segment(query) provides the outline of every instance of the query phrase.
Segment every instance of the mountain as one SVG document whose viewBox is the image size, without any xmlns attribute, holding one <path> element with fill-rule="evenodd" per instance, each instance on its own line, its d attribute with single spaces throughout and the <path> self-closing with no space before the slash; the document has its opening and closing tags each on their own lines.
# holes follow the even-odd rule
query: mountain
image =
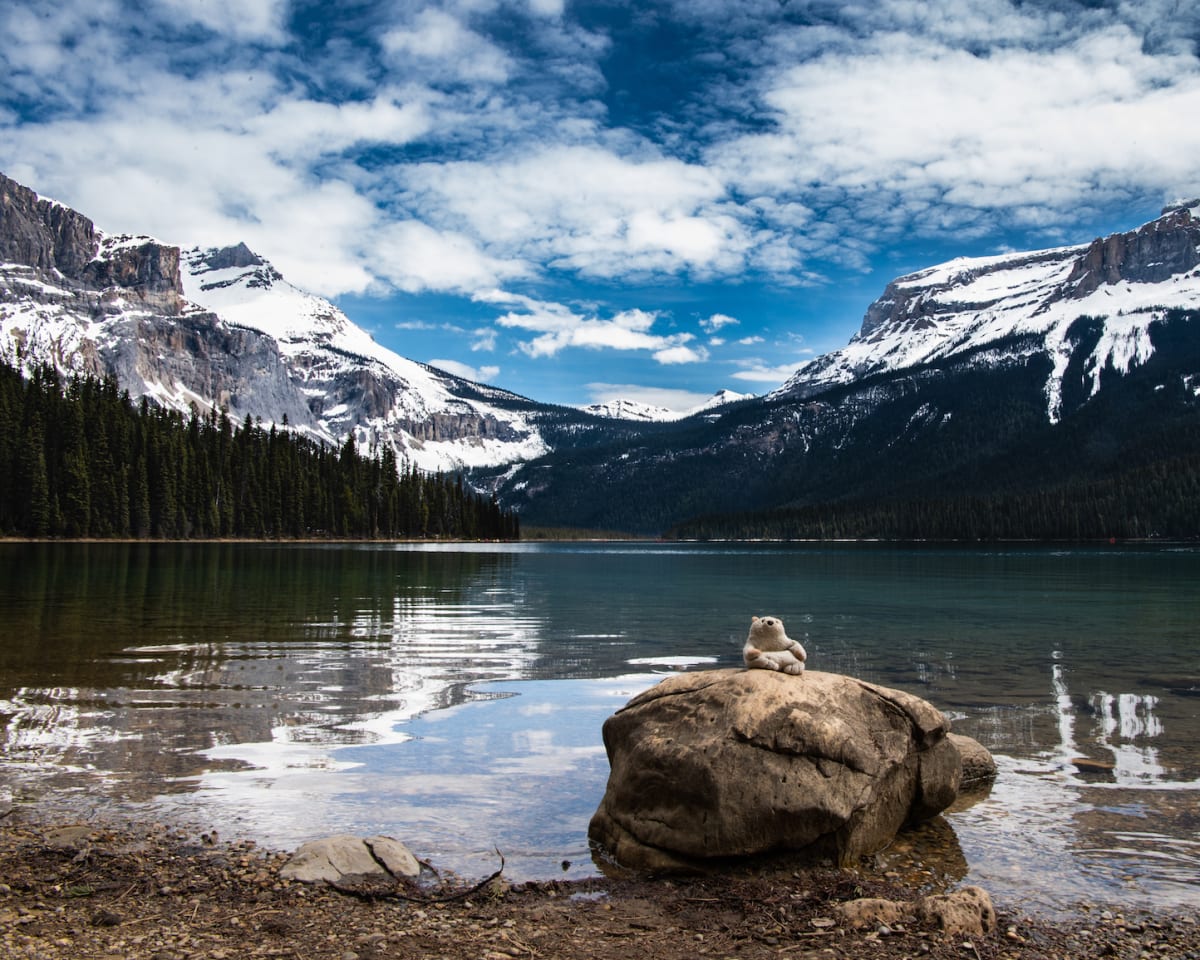
<svg viewBox="0 0 1200 960">
<path fill-rule="evenodd" d="M 682 412 L 663 407 L 626 399 L 619 399 L 585 406 L 580 409 L 594 416 L 612 419 L 646 422 L 664 422 L 682 419 L 731 403 L 747 399 L 753 395 L 737 393 L 723 388 L 701 404 Z"/>
<path fill-rule="evenodd" d="M 680 418 L 681 414 L 668 408 L 649 404 L 633 400 L 619 398 L 612 400 L 580 407 L 584 412 L 601 418 L 646 422 L 664 422 Z"/>
<path fill-rule="evenodd" d="M 867 311 L 860 330 L 846 347 L 815 359 L 799 369 L 772 397 L 807 397 L 835 385 L 965 355 L 1006 341 L 1036 344 L 1053 362 L 1046 386 L 1047 416 L 1054 421 L 1062 415 L 1063 378 L 1073 354 L 1068 332 L 1080 315 L 1103 318 L 1101 335 L 1084 364 L 1090 393 L 1100 390 L 1100 373 L 1109 368 L 1120 374 L 1146 359 L 1152 349 L 1147 330 L 1170 308 L 1200 308 L 1200 199 L 1169 205 L 1160 218 L 1136 230 L 1080 245 L 1025 254 L 984 258 L 961 258 L 893 280 Z M 985 362 L 995 365 L 1016 359 L 1009 346 L 1007 354 L 991 354 Z"/>
<path fill-rule="evenodd" d="M 1200 201 L 1169 205 L 1158 219 L 1132 231 L 1069 247 L 978 259 L 958 259 L 894 280 L 867 310 L 860 330 L 845 348 L 811 361 L 775 392 L 701 417 L 644 427 L 638 435 L 579 451 L 561 448 L 510 470 L 493 485 L 502 502 L 519 510 L 525 522 L 684 535 L 1021 536 L 1200 535 Z"/>
<path fill-rule="evenodd" d="M 582 415 L 469 381 L 404 358 L 377 344 L 332 304 L 292 286 L 269 263 L 242 245 L 218 249 L 182 249 L 142 236 L 106 235 L 84 216 L 0 175 L 0 353 L 28 368 L 48 362 L 62 371 L 116 376 L 122 388 L 179 410 L 223 408 L 237 421 L 250 417 L 339 443 L 351 432 L 363 453 L 391 446 L 399 459 L 429 472 L 519 462 L 548 452 L 547 433 L 585 421 Z"/>
<path fill-rule="evenodd" d="M 224 408 L 236 420 L 257 419 L 340 444 L 350 435 L 364 454 L 392 447 L 398 460 L 428 470 L 465 470 L 470 483 L 520 514 L 522 523 L 686 536 L 1200 536 L 1200 200 L 1171 204 L 1158 219 L 1129 232 L 1051 250 L 952 261 L 893 280 L 868 310 L 848 346 L 813 360 L 767 396 L 746 398 L 723 393 L 675 420 L 625 402 L 590 412 L 546 405 L 405 359 L 377 344 L 332 304 L 305 293 L 243 244 L 217 249 L 179 248 L 144 237 L 105 235 L 85 217 L 0 175 L 0 355 L 29 368 L 49 362 L 61 370 L 113 375 L 129 393 L 181 410 Z"/>
</svg>

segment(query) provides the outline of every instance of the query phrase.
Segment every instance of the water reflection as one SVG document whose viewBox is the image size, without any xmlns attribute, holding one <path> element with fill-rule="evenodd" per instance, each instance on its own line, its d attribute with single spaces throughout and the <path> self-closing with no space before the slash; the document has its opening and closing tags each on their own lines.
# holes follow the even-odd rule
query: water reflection
<svg viewBox="0 0 1200 960">
<path fill-rule="evenodd" d="M 977 880 L 992 889 L 1007 890 L 1009 900 L 1055 911 L 1080 900 L 1186 907 L 1200 902 L 1200 843 L 1193 838 L 1199 821 L 1194 755 L 1184 764 L 1164 764 L 1153 739 L 1168 737 L 1168 727 L 1159 716 L 1160 698 L 1146 693 L 1072 692 L 1062 652 L 1055 650 L 1049 678 L 1050 701 L 1057 737 L 1023 757 L 999 755 L 1000 775 L 986 799 L 961 808 L 952 818 Z M 1175 742 L 1171 753 L 1182 758 L 1184 744 Z M 1030 879 L 1054 876 L 1053 887 Z"/>
<path fill-rule="evenodd" d="M 1005 899 L 1053 905 L 1077 898 L 1197 902 L 1198 660 L 1193 624 L 1200 618 L 1200 554 L 1082 552 L 619 546 L 438 547 L 223 545 L 0 545 L 0 549 L 0 709 L 4 756 L 0 790 L 53 802 L 125 804 L 135 815 L 165 815 L 290 846 L 321 832 L 395 832 L 446 866 L 474 875 L 492 871 L 493 845 L 502 844 L 512 875 L 536 877 L 587 873 L 586 826 L 608 778 L 599 729 L 606 716 L 666 671 L 736 665 L 750 613 L 781 615 L 810 652 L 810 665 L 914 691 L 935 703 L 999 756 L 1003 776 L 989 797 L 949 816 L 950 836 L 931 829 L 908 841 L 924 870 L 979 881 Z"/>
</svg>

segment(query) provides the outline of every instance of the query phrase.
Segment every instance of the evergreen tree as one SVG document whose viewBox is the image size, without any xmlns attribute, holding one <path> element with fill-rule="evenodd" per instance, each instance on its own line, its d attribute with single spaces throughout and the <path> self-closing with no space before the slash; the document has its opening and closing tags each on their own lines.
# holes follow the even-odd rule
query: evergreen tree
<svg viewBox="0 0 1200 960">
<path fill-rule="evenodd" d="M 222 410 L 188 416 L 150 405 L 145 397 L 135 406 L 113 379 L 77 378 L 64 386 L 51 368 L 39 369 L 26 381 L 16 369 L 0 362 L 0 532 L 37 536 L 234 537 L 332 536 L 347 537 L 508 537 L 519 529 L 513 517 L 472 492 L 461 477 L 425 476 L 414 468 L 401 466 L 388 446 L 372 459 L 360 456 L 350 436 L 338 450 L 247 418 L 236 430 Z"/>
</svg>

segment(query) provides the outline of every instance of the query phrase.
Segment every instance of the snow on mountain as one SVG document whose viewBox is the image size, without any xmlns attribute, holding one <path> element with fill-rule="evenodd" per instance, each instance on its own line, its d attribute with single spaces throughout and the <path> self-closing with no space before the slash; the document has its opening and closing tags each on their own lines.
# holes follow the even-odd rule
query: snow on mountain
<svg viewBox="0 0 1200 960">
<path fill-rule="evenodd" d="M 644 403 L 637 400 L 619 399 L 589 405 L 579 408 L 586 413 L 605 418 L 645 422 L 664 422 L 678 419 L 683 415 L 668 408 Z"/>
<path fill-rule="evenodd" d="M 689 410 L 684 416 L 690 416 L 720 407 L 728 404 L 754 398 L 754 394 L 742 394 L 726 389 L 721 389 L 703 403 Z"/>
<path fill-rule="evenodd" d="M 682 412 L 633 400 L 619 399 L 590 405 L 580 408 L 585 412 L 599 417 L 644 422 L 668 422 L 682 419 L 731 403 L 750 398 L 751 394 L 739 394 L 723 388 L 703 403 Z"/>
<path fill-rule="evenodd" d="M 400 461 L 431 472 L 519 462 L 542 455 L 548 449 L 537 424 L 548 408 L 502 390 L 473 383 L 402 357 L 382 347 L 331 304 L 290 284 L 266 261 L 242 245 L 220 249 L 180 249 L 145 236 L 105 235 L 86 217 L 0 174 L 0 355 L 29 367 L 48 362 L 64 373 L 111 374 L 135 398 L 145 396 L 184 413 L 222 408 L 237 421 L 249 416 L 266 424 L 282 424 L 335 444 L 352 435 L 360 449 L 370 454 L 390 445 Z"/>
<path fill-rule="evenodd" d="M 1010 355 L 1004 342 L 1019 334 L 1032 334 L 1054 361 L 1045 389 L 1048 418 L 1056 422 L 1061 411 L 1062 379 L 1072 352 L 1067 331 L 1080 316 L 1103 318 L 1103 331 L 1086 366 L 1090 391 L 1097 392 L 1105 369 L 1123 372 L 1146 361 L 1152 349 L 1147 328 L 1169 308 L 1200 309 L 1200 200 L 1188 200 L 1166 207 L 1161 217 L 1136 230 L 1084 244 L 1029 253 L 954 260 L 893 280 L 866 313 L 862 326 L 846 347 L 807 362 L 770 398 L 808 396 L 835 385 L 948 358 L 993 345 L 988 362 L 1002 362 Z"/>
<path fill-rule="evenodd" d="M 428 471 L 494 465 L 539 457 L 547 448 L 531 419 L 510 409 L 504 411 L 480 398 L 489 394 L 499 399 L 520 400 L 515 395 L 467 382 L 404 357 L 380 345 L 335 306 L 288 283 L 272 265 L 241 244 L 236 247 L 204 250 L 194 248 L 183 251 L 183 287 L 187 301 L 231 324 L 270 335 L 302 381 L 317 410 L 319 423 L 334 438 L 354 430 L 359 446 L 368 449 L 392 439 L 401 457 Z M 333 382 L 338 378 L 361 376 L 364 367 L 392 385 L 386 401 L 379 396 L 366 412 L 348 398 L 341 403 Z M 494 430 L 464 431 L 452 429 L 452 425 L 494 423 Z M 441 429 L 427 429 L 433 419 L 441 423 Z"/>
</svg>

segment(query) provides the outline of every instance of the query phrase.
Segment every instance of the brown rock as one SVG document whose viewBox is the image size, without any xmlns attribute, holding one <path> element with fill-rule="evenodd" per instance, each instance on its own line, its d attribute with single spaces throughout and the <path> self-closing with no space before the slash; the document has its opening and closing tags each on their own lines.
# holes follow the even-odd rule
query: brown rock
<svg viewBox="0 0 1200 960">
<path fill-rule="evenodd" d="M 957 750 L 961 759 L 962 771 L 960 788 L 965 790 L 987 785 L 994 781 L 997 775 L 997 766 L 990 752 L 977 741 L 972 738 L 960 734 L 950 733 L 947 737 Z"/>
<path fill-rule="evenodd" d="M 997 915 L 990 896 L 979 886 L 969 886 L 949 894 L 928 896 L 917 902 L 917 916 L 924 921 L 933 923 L 948 936 L 968 935 L 977 937 L 991 932 L 997 927 Z"/>
<path fill-rule="evenodd" d="M 902 921 L 916 921 L 931 924 L 948 936 L 984 936 L 997 928 L 997 915 L 990 897 L 981 887 L 969 886 L 948 894 L 928 896 L 909 903 L 876 898 L 864 898 L 837 904 L 832 910 L 839 919 L 848 926 L 859 928 L 881 924 L 893 925 Z"/>
<path fill-rule="evenodd" d="M 909 904 L 881 898 L 862 898 L 834 905 L 833 913 L 846 925 L 857 929 L 882 924 L 893 925 L 911 918 L 914 914 Z"/>
<path fill-rule="evenodd" d="M 959 755 L 947 739 L 948 722 L 930 703 L 909 694 L 835 674 L 812 672 L 797 677 L 769 671 L 728 669 L 677 675 L 636 697 L 604 723 L 604 739 L 611 766 L 607 790 L 588 830 L 592 840 L 620 864 L 642 870 L 702 869 L 720 859 L 788 851 L 813 861 L 850 862 L 889 843 L 902 826 L 934 816 L 956 798 L 961 769 Z"/>
</svg>

